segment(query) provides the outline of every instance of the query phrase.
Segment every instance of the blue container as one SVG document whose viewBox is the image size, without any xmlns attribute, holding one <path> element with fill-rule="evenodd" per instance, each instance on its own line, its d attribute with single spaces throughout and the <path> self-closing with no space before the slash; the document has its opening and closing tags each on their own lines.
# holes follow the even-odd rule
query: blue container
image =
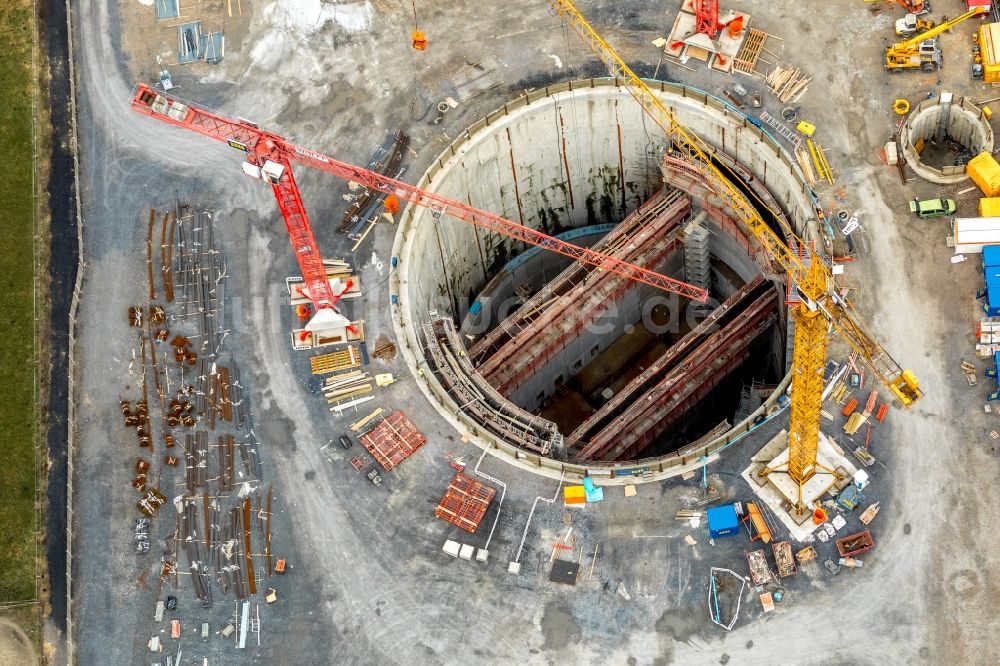
<svg viewBox="0 0 1000 666">
<path fill-rule="evenodd" d="M 982 252 L 983 263 L 984 269 L 988 269 L 990 267 L 1000 266 L 1000 245 L 984 245 Z"/>
<path fill-rule="evenodd" d="M 739 521 L 734 504 L 727 505 L 709 508 L 706 513 L 709 532 L 710 537 L 715 538 L 734 535 L 739 532 Z"/>
<path fill-rule="evenodd" d="M 1000 267 L 994 267 L 985 275 L 986 287 L 986 312 L 988 316 L 993 317 L 1000 316 Z"/>
</svg>

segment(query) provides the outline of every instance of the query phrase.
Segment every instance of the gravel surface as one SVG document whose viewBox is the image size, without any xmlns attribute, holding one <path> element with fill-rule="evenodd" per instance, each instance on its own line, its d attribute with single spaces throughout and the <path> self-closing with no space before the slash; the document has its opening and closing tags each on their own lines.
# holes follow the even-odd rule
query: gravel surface
<svg viewBox="0 0 1000 666">
<path fill-rule="evenodd" d="M 936 76 L 883 74 L 879 52 L 896 7 L 873 19 L 862 3 L 732 2 L 754 14 L 754 25 L 783 37 L 781 62 L 806 68 L 814 78 L 799 112 L 817 125 L 838 185 L 819 191 L 824 205 L 863 211 L 858 258 L 847 270 L 853 299 L 894 355 L 921 378 L 928 397 L 910 413 L 893 410 L 872 441 L 887 469 L 874 468 L 873 494 L 884 501 L 872 529 L 878 544 L 861 569 L 834 576 L 815 566 L 789 582 L 787 602 L 765 617 L 754 594 L 744 598 L 745 614 L 729 634 L 709 624 L 705 604 L 708 567 L 723 566 L 744 572 L 745 536 L 710 546 L 704 530 L 679 527 L 673 512 L 700 499 L 699 479 L 643 486 L 634 500 L 610 491 L 603 505 L 572 513 L 539 502 L 526 544 L 521 577 L 507 575 L 535 496 L 553 497 L 557 485 L 486 458 L 480 469 L 509 484 L 487 565 L 453 560 L 439 552 L 446 537 L 484 546 L 487 530 L 470 537 L 431 515 L 451 475 L 446 456 L 460 454 L 472 465 L 480 453 L 439 422 L 399 361 L 373 363 L 401 380 L 378 394 L 381 407 L 404 409 L 430 442 L 375 488 L 349 466 L 341 449 L 319 450 L 354 418 L 333 416 L 310 390 L 306 358 L 288 348 L 291 314 L 281 298 L 283 278 L 296 272 L 277 210 L 267 189 L 240 175 L 234 151 L 128 112 L 132 75 L 152 69 L 117 50 L 122 31 L 143 28 L 120 23 L 113 4 L 75 0 L 87 279 L 77 330 L 80 449 L 74 570 L 79 663 L 151 664 L 148 650 L 155 585 L 138 585 L 142 570 L 155 582 L 157 555 L 136 559 L 130 539 L 135 493 L 129 486 L 136 445 L 121 425 L 116 401 L 128 384 L 133 340 L 125 324 L 126 306 L 144 300 L 144 210 L 181 201 L 222 212 L 215 230 L 230 268 L 230 337 L 225 342 L 249 380 L 266 479 L 276 487 L 275 545 L 294 567 L 282 580 L 279 604 L 262 609 L 261 644 L 241 653 L 222 637 L 181 639 L 186 663 L 208 655 L 210 663 L 452 663 L 467 662 L 697 664 L 993 664 L 998 660 L 989 628 L 996 609 L 997 587 L 988 576 L 998 557 L 982 536 L 999 518 L 987 492 L 996 470 L 995 416 L 981 413 L 986 381 L 970 390 L 958 370 L 959 359 L 972 357 L 977 263 L 949 264 L 945 222 L 910 219 L 904 202 L 915 195 L 956 192 L 915 182 L 904 185 L 874 157 L 893 127 L 892 99 L 904 93 L 913 101 L 938 86 Z M 407 179 L 412 181 L 460 129 L 526 87 L 595 70 L 592 59 L 540 2 L 419 4 L 420 22 L 432 41 L 425 54 L 410 50 L 411 7 L 391 0 L 376 2 L 369 27 L 358 30 L 357 19 L 310 26 L 261 0 L 244 44 L 227 44 L 227 60 L 202 80 L 172 68 L 182 96 L 261 122 L 300 143 L 363 164 L 387 131 L 402 128 L 415 136 Z M 649 45 L 671 22 L 677 3 L 582 2 L 582 9 L 642 72 L 652 73 L 657 55 Z M 384 280 L 393 228 L 381 225 L 351 261 L 362 270 L 365 295 L 345 308 L 366 321 L 369 338 L 391 333 Z M 333 231 L 345 208 L 343 185 L 301 168 L 296 174 L 325 255 L 348 257 L 349 243 Z M 503 85 L 454 110 L 437 126 L 427 108 L 449 94 L 445 79 L 463 59 L 473 61 L 487 51 L 503 64 Z M 572 525 L 577 541 L 572 555 L 587 571 L 595 545 L 602 544 L 594 574 L 571 589 L 547 582 L 551 545 Z M 736 472 L 779 423 L 737 445 L 708 474 L 721 499 L 750 499 Z M 966 77 L 968 25 L 944 39 L 951 90 L 992 97 Z M 658 73 L 719 93 L 728 78 L 668 65 Z M 203 618 L 189 592 L 178 611 L 188 633 Z M 214 633 L 232 610 L 229 601 L 207 612 Z M 621 582 L 631 599 L 614 594 Z"/>
</svg>

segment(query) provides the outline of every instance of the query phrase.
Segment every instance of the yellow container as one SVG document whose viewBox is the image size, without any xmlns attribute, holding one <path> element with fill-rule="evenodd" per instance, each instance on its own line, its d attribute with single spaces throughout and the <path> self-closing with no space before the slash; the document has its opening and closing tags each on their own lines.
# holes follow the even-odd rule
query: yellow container
<svg viewBox="0 0 1000 666">
<path fill-rule="evenodd" d="M 967 165 L 967 173 L 973 181 L 983 192 L 988 197 L 993 197 L 1000 193 L 1000 166 L 990 153 L 984 152 L 971 160 Z"/>
<path fill-rule="evenodd" d="M 1000 198 L 981 198 L 979 202 L 979 217 L 1000 217 Z"/>
<path fill-rule="evenodd" d="M 981 109 L 984 116 L 988 121 L 992 119 L 993 113 L 991 107 L 987 106 L 983 106 Z"/>
<path fill-rule="evenodd" d="M 564 504 L 586 504 L 586 494 L 584 486 L 564 486 Z"/>
<path fill-rule="evenodd" d="M 797 131 L 808 137 L 811 137 L 815 134 L 816 126 L 806 121 L 800 121 L 796 127 Z"/>
<path fill-rule="evenodd" d="M 995 83 L 1000 82 L 1000 23 L 983 24 L 979 29 L 978 40 L 983 69 L 983 82 L 988 83 Z"/>
</svg>

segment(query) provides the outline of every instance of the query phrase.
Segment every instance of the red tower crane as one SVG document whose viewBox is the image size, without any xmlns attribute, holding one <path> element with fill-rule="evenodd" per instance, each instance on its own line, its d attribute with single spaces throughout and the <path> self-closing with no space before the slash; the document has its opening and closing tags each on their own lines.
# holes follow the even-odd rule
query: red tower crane
<svg viewBox="0 0 1000 666">
<path fill-rule="evenodd" d="M 719 0 L 695 0 L 694 3 L 696 23 L 696 32 L 703 34 L 714 40 L 723 26 L 719 22 Z"/>
<path fill-rule="evenodd" d="M 271 184 L 291 239 L 292 247 L 302 271 L 306 290 L 317 311 L 307 326 L 311 331 L 348 323 L 334 308 L 340 294 L 333 294 L 291 167 L 292 162 L 319 169 L 338 177 L 430 209 L 436 219 L 445 214 L 517 240 L 561 254 L 608 272 L 704 303 L 709 295 L 706 290 L 659 274 L 605 254 L 571 244 L 501 217 L 423 190 L 408 184 L 293 144 L 245 119 L 231 119 L 156 91 L 148 85 L 139 84 L 131 99 L 131 109 L 163 122 L 187 129 L 227 144 L 246 153 L 243 172 Z"/>
</svg>

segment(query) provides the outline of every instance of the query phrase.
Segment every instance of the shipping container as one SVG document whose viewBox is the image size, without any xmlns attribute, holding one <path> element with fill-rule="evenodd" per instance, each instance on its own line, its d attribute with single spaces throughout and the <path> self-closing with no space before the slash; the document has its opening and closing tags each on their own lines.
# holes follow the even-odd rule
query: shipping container
<svg viewBox="0 0 1000 666">
<path fill-rule="evenodd" d="M 1000 82 L 1000 23 L 988 23 L 980 26 L 978 33 L 978 39 L 983 69 L 983 82 L 988 83 L 995 83 Z"/>
<path fill-rule="evenodd" d="M 981 198 L 979 202 L 979 217 L 996 217 L 1000 216 L 1000 197 L 993 197 L 989 198 Z"/>
<path fill-rule="evenodd" d="M 983 247 L 982 251 L 983 257 L 983 263 L 984 269 L 990 267 L 1000 266 L 1000 245 L 988 245 Z"/>
<path fill-rule="evenodd" d="M 954 218 L 953 224 L 954 254 L 962 254 L 966 253 L 977 254 L 982 252 L 984 246 L 1000 244 L 1000 217 L 982 217 L 978 218 Z"/>
<path fill-rule="evenodd" d="M 1000 193 L 1000 166 L 989 152 L 983 152 L 968 162 L 966 172 L 987 197 L 993 197 Z"/>
</svg>

